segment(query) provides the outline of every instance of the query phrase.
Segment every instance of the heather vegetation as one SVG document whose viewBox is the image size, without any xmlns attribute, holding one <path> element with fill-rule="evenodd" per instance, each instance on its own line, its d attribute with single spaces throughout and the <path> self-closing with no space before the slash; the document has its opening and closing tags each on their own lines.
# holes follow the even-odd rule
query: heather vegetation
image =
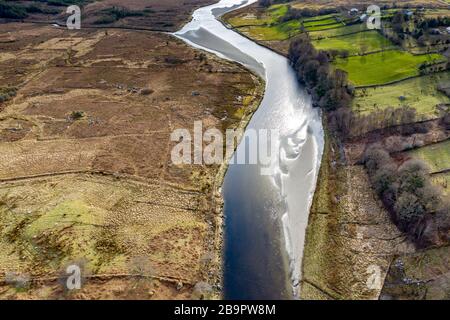
<svg viewBox="0 0 450 320">
<path fill-rule="evenodd" d="M 57 7 L 66 7 L 72 5 L 77 5 L 81 6 L 90 1 L 86 0 L 44 0 L 30 1 L 20 2 L 0 0 L 0 18 L 15 19 L 22 19 L 27 18 L 31 14 L 50 14 L 52 15 L 61 12 L 61 8 Z"/>
<path fill-rule="evenodd" d="M 1 88 L 0 86 L 0 104 L 9 100 L 16 96 L 17 90 L 17 88 L 15 87 L 5 87 Z"/>
<path fill-rule="evenodd" d="M 129 10 L 125 8 L 113 6 L 113 7 L 105 9 L 99 12 L 99 15 L 102 16 L 93 23 L 98 24 L 110 24 L 120 20 L 124 18 L 131 17 L 135 17 L 144 16 L 148 13 L 152 13 L 151 12 L 150 8 L 145 11 L 139 11 Z"/>
</svg>

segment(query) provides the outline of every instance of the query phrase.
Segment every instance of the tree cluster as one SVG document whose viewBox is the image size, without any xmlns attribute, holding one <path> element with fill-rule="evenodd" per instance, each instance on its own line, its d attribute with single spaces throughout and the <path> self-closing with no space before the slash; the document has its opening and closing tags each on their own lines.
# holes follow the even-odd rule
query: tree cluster
<svg viewBox="0 0 450 320">
<path fill-rule="evenodd" d="M 429 30 L 427 29 L 434 28 L 450 26 L 450 17 L 444 16 L 445 17 L 441 17 L 431 18 L 425 19 L 418 24 L 418 27 L 424 30 Z"/>
<path fill-rule="evenodd" d="M 399 166 L 384 148 L 377 145 L 373 145 L 366 150 L 364 161 L 372 183 L 373 187 L 379 195 L 385 206 L 389 211 L 394 222 L 400 230 L 408 234 L 415 243 L 421 247 L 440 244 L 449 242 L 448 233 L 450 229 L 450 218 L 449 205 L 441 200 L 440 193 L 430 181 L 429 170 L 423 162 L 415 160 L 408 160 Z"/>
<path fill-rule="evenodd" d="M 401 45 L 404 40 L 409 36 L 410 36 L 416 39 L 420 47 L 427 47 L 438 45 L 442 45 L 441 51 L 447 50 L 450 44 L 450 39 L 445 31 L 438 30 L 437 28 L 441 27 L 450 26 L 450 17 L 425 18 L 423 11 L 416 10 L 413 15 L 409 15 L 404 11 L 399 11 L 394 14 L 392 18 L 390 18 L 392 28 L 384 31 L 384 35 L 396 45 Z"/>
<path fill-rule="evenodd" d="M 300 9 L 294 8 L 289 5 L 286 14 L 282 17 L 283 22 L 287 21 L 296 20 L 304 18 L 307 18 L 336 13 L 340 12 L 338 11 L 340 10 L 333 8 L 325 8 L 317 10 L 308 8 Z"/>
<path fill-rule="evenodd" d="M 347 77 L 347 73 L 341 70 L 335 70 L 330 67 L 330 57 L 328 53 L 324 51 L 317 51 L 312 44 L 307 34 L 302 34 L 291 42 L 288 56 L 297 74 L 299 81 L 305 85 L 311 93 L 314 101 L 315 105 L 326 110 L 335 110 L 344 107 L 349 107 L 352 99 L 352 89 L 348 84 Z"/>
<path fill-rule="evenodd" d="M 346 139 L 361 136 L 372 131 L 383 128 L 392 128 L 392 134 L 409 135 L 416 133 L 426 133 L 428 129 L 425 123 L 415 123 L 417 116 L 415 108 L 405 107 L 398 108 L 390 108 L 382 109 L 366 114 L 353 112 L 350 108 L 342 108 L 330 113 L 330 126 L 333 130 L 338 132 L 342 138 Z"/>
<path fill-rule="evenodd" d="M 259 0 L 258 3 L 260 6 L 264 7 L 268 7 L 275 4 L 285 3 L 291 1 L 289 0 Z"/>
<path fill-rule="evenodd" d="M 7 87 L 1 88 L 0 86 L 0 104 L 9 100 L 16 96 L 17 92 L 17 88 L 15 87 Z"/>
</svg>

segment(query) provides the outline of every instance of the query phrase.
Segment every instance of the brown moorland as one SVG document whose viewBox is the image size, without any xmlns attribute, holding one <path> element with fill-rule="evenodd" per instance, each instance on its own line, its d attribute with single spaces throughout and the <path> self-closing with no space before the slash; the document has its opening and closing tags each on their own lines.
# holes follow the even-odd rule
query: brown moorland
<svg viewBox="0 0 450 320">
<path fill-rule="evenodd" d="M 144 31 L 83 29 L 78 31 L 26 23 L 0 24 L 0 33 L 9 39 L 0 42 L 0 88 L 17 88 L 16 96 L 1 105 L 0 122 L 0 297 L 11 299 L 43 298 L 92 299 L 106 298 L 143 299 L 218 297 L 221 292 L 221 200 L 218 192 L 224 167 L 176 165 L 171 164 L 170 153 L 175 143 L 170 141 L 170 133 L 177 128 L 193 129 L 194 121 L 202 120 L 205 129 L 215 127 L 222 129 L 245 125 L 258 103 L 264 89 L 259 79 L 240 66 L 190 48 L 170 35 Z M 81 290 L 73 292 L 64 290 L 61 284 L 66 266 L 73 263 L 82 266 L 85 283 Z"/>
<path fill-rule="evenodd" d="M 77 0 L 72 3 L 77 4 L 81 7 L 82 19 L 82 26 L 113 27 L 141 28 L 159 31 L 168 31 L 172 32 L 178 30 L 186 21 L 190 19 L 192 12 L 199 7 L 205 6 L 217 2 L 214 0 L 189 0 L 181 2 L 178 0 L 166 0 L 162 1 L 156 0 L 103 0 L 99 1 L 91 0 Z M 28 22 L 48 22 L 53 21 L 64 24 L 69 14 L 66 13 L 67 6 L 64 1 L 31 0 L 15 1 L 15 5 L 25 8 L 33 7 L 38 9 L 32 10 L 27 10 L 27 16 L 21 20 Z"/>
</svg>

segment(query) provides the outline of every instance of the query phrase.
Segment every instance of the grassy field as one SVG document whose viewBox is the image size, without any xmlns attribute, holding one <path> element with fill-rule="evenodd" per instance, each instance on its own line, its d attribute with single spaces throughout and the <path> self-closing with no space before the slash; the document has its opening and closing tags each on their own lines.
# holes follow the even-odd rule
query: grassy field
<svg viewBox="0 0 450 320">
<path fill-rule="evenodd" d="M 265 41 L 281 41 L 286 40 L 295 35 L 301 32 L 301 25 L 308 31 L 314 32 L 329 29 L 345 27 L 345 23 L 337 22 L 334 14 L 323 15 L 305 19 L 299 19 L 281 22 L 281 18 L 286 14 L 288 9 L 286 5 L 274 5 L 262 13 L 257 11 L 247 12 L 242 12 L 235 14 L 232 13 L 225 17 L 225 20 L 231 25 L 248 36 L 256 40 Z"/>
<path fill-rule="evenodd" d="M 393 47 L 394 45 L 387 39 L 381 35 L 376 31 L 372 31 L 368 32 L 362 32 L 349 35 L 319 40 L 314 40 L 313 43 L 316 48 L 322 50 L 348 50 L 351 55 L 363 54 L 369 52 L 378 51 Z"/>
<path fill-rule="evenodd" d="M 309 33 L 310 35 L 311 39 L 315 40 L 346 35 L 362 31 L 367 30 L 366 25 L 364 24 L 357 24 L 355 25 L 345 26 L 343 27 L 325 30 L 321 30 L 315 31 Z"/>
<path fill-rule="evenodd" d="M 354 6 L 357 4 L 363 4 L 367 5 L 368 1 L 342 0 L 324 1 L 326 0 L 298 0 L 290 2 L 290 5 L 295 8 L 302 9 L 308 8 L 309 9 L 316 9 L 329 8 L 330 6 L 339 7 L 349 7 Z M 411 7 L 421 7 L 425 6 L 430 7 L 444 7 L 446 1 L 448 5 L 450 2 L 449 0 L 399 0 L 395 1 L 391 0 L 380 0 L 375 3 L 380 7 L 387 6 L 392 7 L 394 4 L 398 7 L 402 7 L 406 6 Z"/>
<path fill-rule="evenodd" d="M 442 188 L 444 195 L 449 196 L 450 196 L 450 173 L 444 173 L 446 174 L 441 174 L 433 176 L 432 179 L 433 183 L 439 187 Z"/>
<path fill-rule="evenodd" d="M 263 15 L 259 16 L 251 13 L 244 13 L 236 15 L 232 15 L 226 19 L 228 23 L 235 27 L 250 26 L 256 26 L 269 25 L 277 23 L 280 18 L 286 14 L 288 9 L 286 5 L 272 5 Z"/>
<path fill-rule="evenodd" d="M 320 16 L 313 19 L 304 20 L 303 23 L 305 27 L 310 27 L 328 25 L 333 25 L 337 23 L 336 19 L 332 16 L 322 19 Z"/>
<path fill-rule="evenodd" d="M 280 22 L 282 17 L 287 13 L 287 5 L 273 5 L 261 15 L 253 13 L 242 13 L 235 15 L 231 14 L 226 20 L 231 25 L 250 37 L 262 41 L 281 41 L 286 40 L 295 35 L 301 32 L 302 23 L 306 30 L 311 31 L 327 29 L 331 28 L 342 27 L 343 23 L 337 23 L 333 15 L 324 15 L 301 20 L 292 20 L 284 22 Z"/>
<path fill-rule="evenodd" d="M 427 9 L 425 13 L 425 17 L 430 18 L 434 18 L 448 16 L 446 17 L 450 16 L 450 10 L 442 9 Z M 449 3 L 450 5 L 450 1 L 446 1 Z"/>
<path fill-rule="evenodd" d="M 287 11 L 287 5 L 273 5 L 261 15 L 250 13 L 240 13 L 236 15 L 231 14 L 224 19 L 231 25 L 239 30 L 239 31 L 256 40 L 265 41 L 279 41 L 286 40 L 300 32 L 301 22 L 300 20 L 293 20 L 279 23 L 281 17 L 285 15 Z"/>
<path fill-rule="evenodd" d="M 345 27 L 345 24 L 341 22 L 337 22 L 333 24 L 324 24 L 318 23 L 312 24 L 309 26 L 304 28 L 309 32 L 311 32 L 324 30 L 333 29 Z"/>
<path fill-rule="evenodd" d="M 300 29 L 301 24 L 300 21 L 294 20 L 283 23 L 269 26 L 267 25 L 255 26 L 243 27 L 239 28 L 239 31 L 254 39 L 264 41 L 273 41 L 277 40 L 279 41 L 286 40 L 295 35 L 301 32 Z"/>
<path fill-rule="evenodd" d="M 446 141 L 414 150 L 408 153 L 411 157 L 420 159 L 426 162 L 429 166 L 432 172 L 439 172 L 450 168 L 450 140 L 446 140 Z"/>
<path fill-rule="evenodd" d="M 335 63 L 335 67 L 346 71 L 349 75 L 349 79 L 354 85 L 358 86 L 379 85 L 419 75 L 419 66 L 425 62 L 431 62 L 441 60 L 442 56 L 438 54 L 434 54 L 415 56 L 409 53 L 398 50 L 392 50 L 363 56 L 356 56 L 346 59 L 338 58 Z"/>
<path fill-rule="evenodd" d="M 309 18 L 302 20 L 305 22 L 321 21 L 323 24 L 323 21 L 332 19 L 335 23 L 336 19 L 335 21 L 336 14 L 329 14 L 327 15 L 322 15 Z"/>
<path fill-rule="evenodd" d="M 446 104 L 450 103 L 450 99 L 442 93 L 437 90 L 437 83 L 445 81 L 450 81 L 450 72 L 445 72 L 406 80 L 396 84 L 381 87 L 361 89 L 357 89 L 355 93 L 355 98 L 353 102 L 353 109 L 360 112 L 364 113 L 380 109 L 384 109 L 390 107 L 394 107 L 409 106 L 415 108 L 420 116 L 426 119 L 434 118 L 438 115 L 436 106 L 440 104 Z M 405 98 L 403 101 L 399 98 L 403 96 Z"/>
</svg>

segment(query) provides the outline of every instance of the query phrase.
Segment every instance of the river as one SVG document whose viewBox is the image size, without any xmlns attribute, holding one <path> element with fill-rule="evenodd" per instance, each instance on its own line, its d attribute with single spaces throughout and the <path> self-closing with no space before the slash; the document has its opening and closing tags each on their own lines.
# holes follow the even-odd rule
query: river
<svg viewBox="0 0 450 320">
<path fill-rule="evenodd" d="M 257 2 L 253 0 L 243 2 L 239 0 L 222 0 L 216 4 L 198 9 L 193 14 L 193 19 L 179 31 L 174 34 L 193 46 L 213 53 L 225 59 L 235 61 L 245 66 L 266 80 L 266 88 L 264 98 L 249 124 L 246 132 L 263 129 L 278 130 L 280 136 L 275 141 L 271 141 L 279 152 L 273 154 L 264 174 L 262 173 L 260 164 L 230 164 L 223 185 L 225 225 L 224 254 L 224 298 L 229 299 L 290 299 L 298 297 L 301 278 L 302 257 L 305 239 L 305 233 L 323 151 L 323 131 L 319 111 L 313 108 L 311 100 L 305 89 L 299 85 L 294 72 L 286 58 L 225 27 L 217 18 L 228 11 Z M 243 138 L 236 152 L 237 155 L 250 151 Z"/>
</svg>

